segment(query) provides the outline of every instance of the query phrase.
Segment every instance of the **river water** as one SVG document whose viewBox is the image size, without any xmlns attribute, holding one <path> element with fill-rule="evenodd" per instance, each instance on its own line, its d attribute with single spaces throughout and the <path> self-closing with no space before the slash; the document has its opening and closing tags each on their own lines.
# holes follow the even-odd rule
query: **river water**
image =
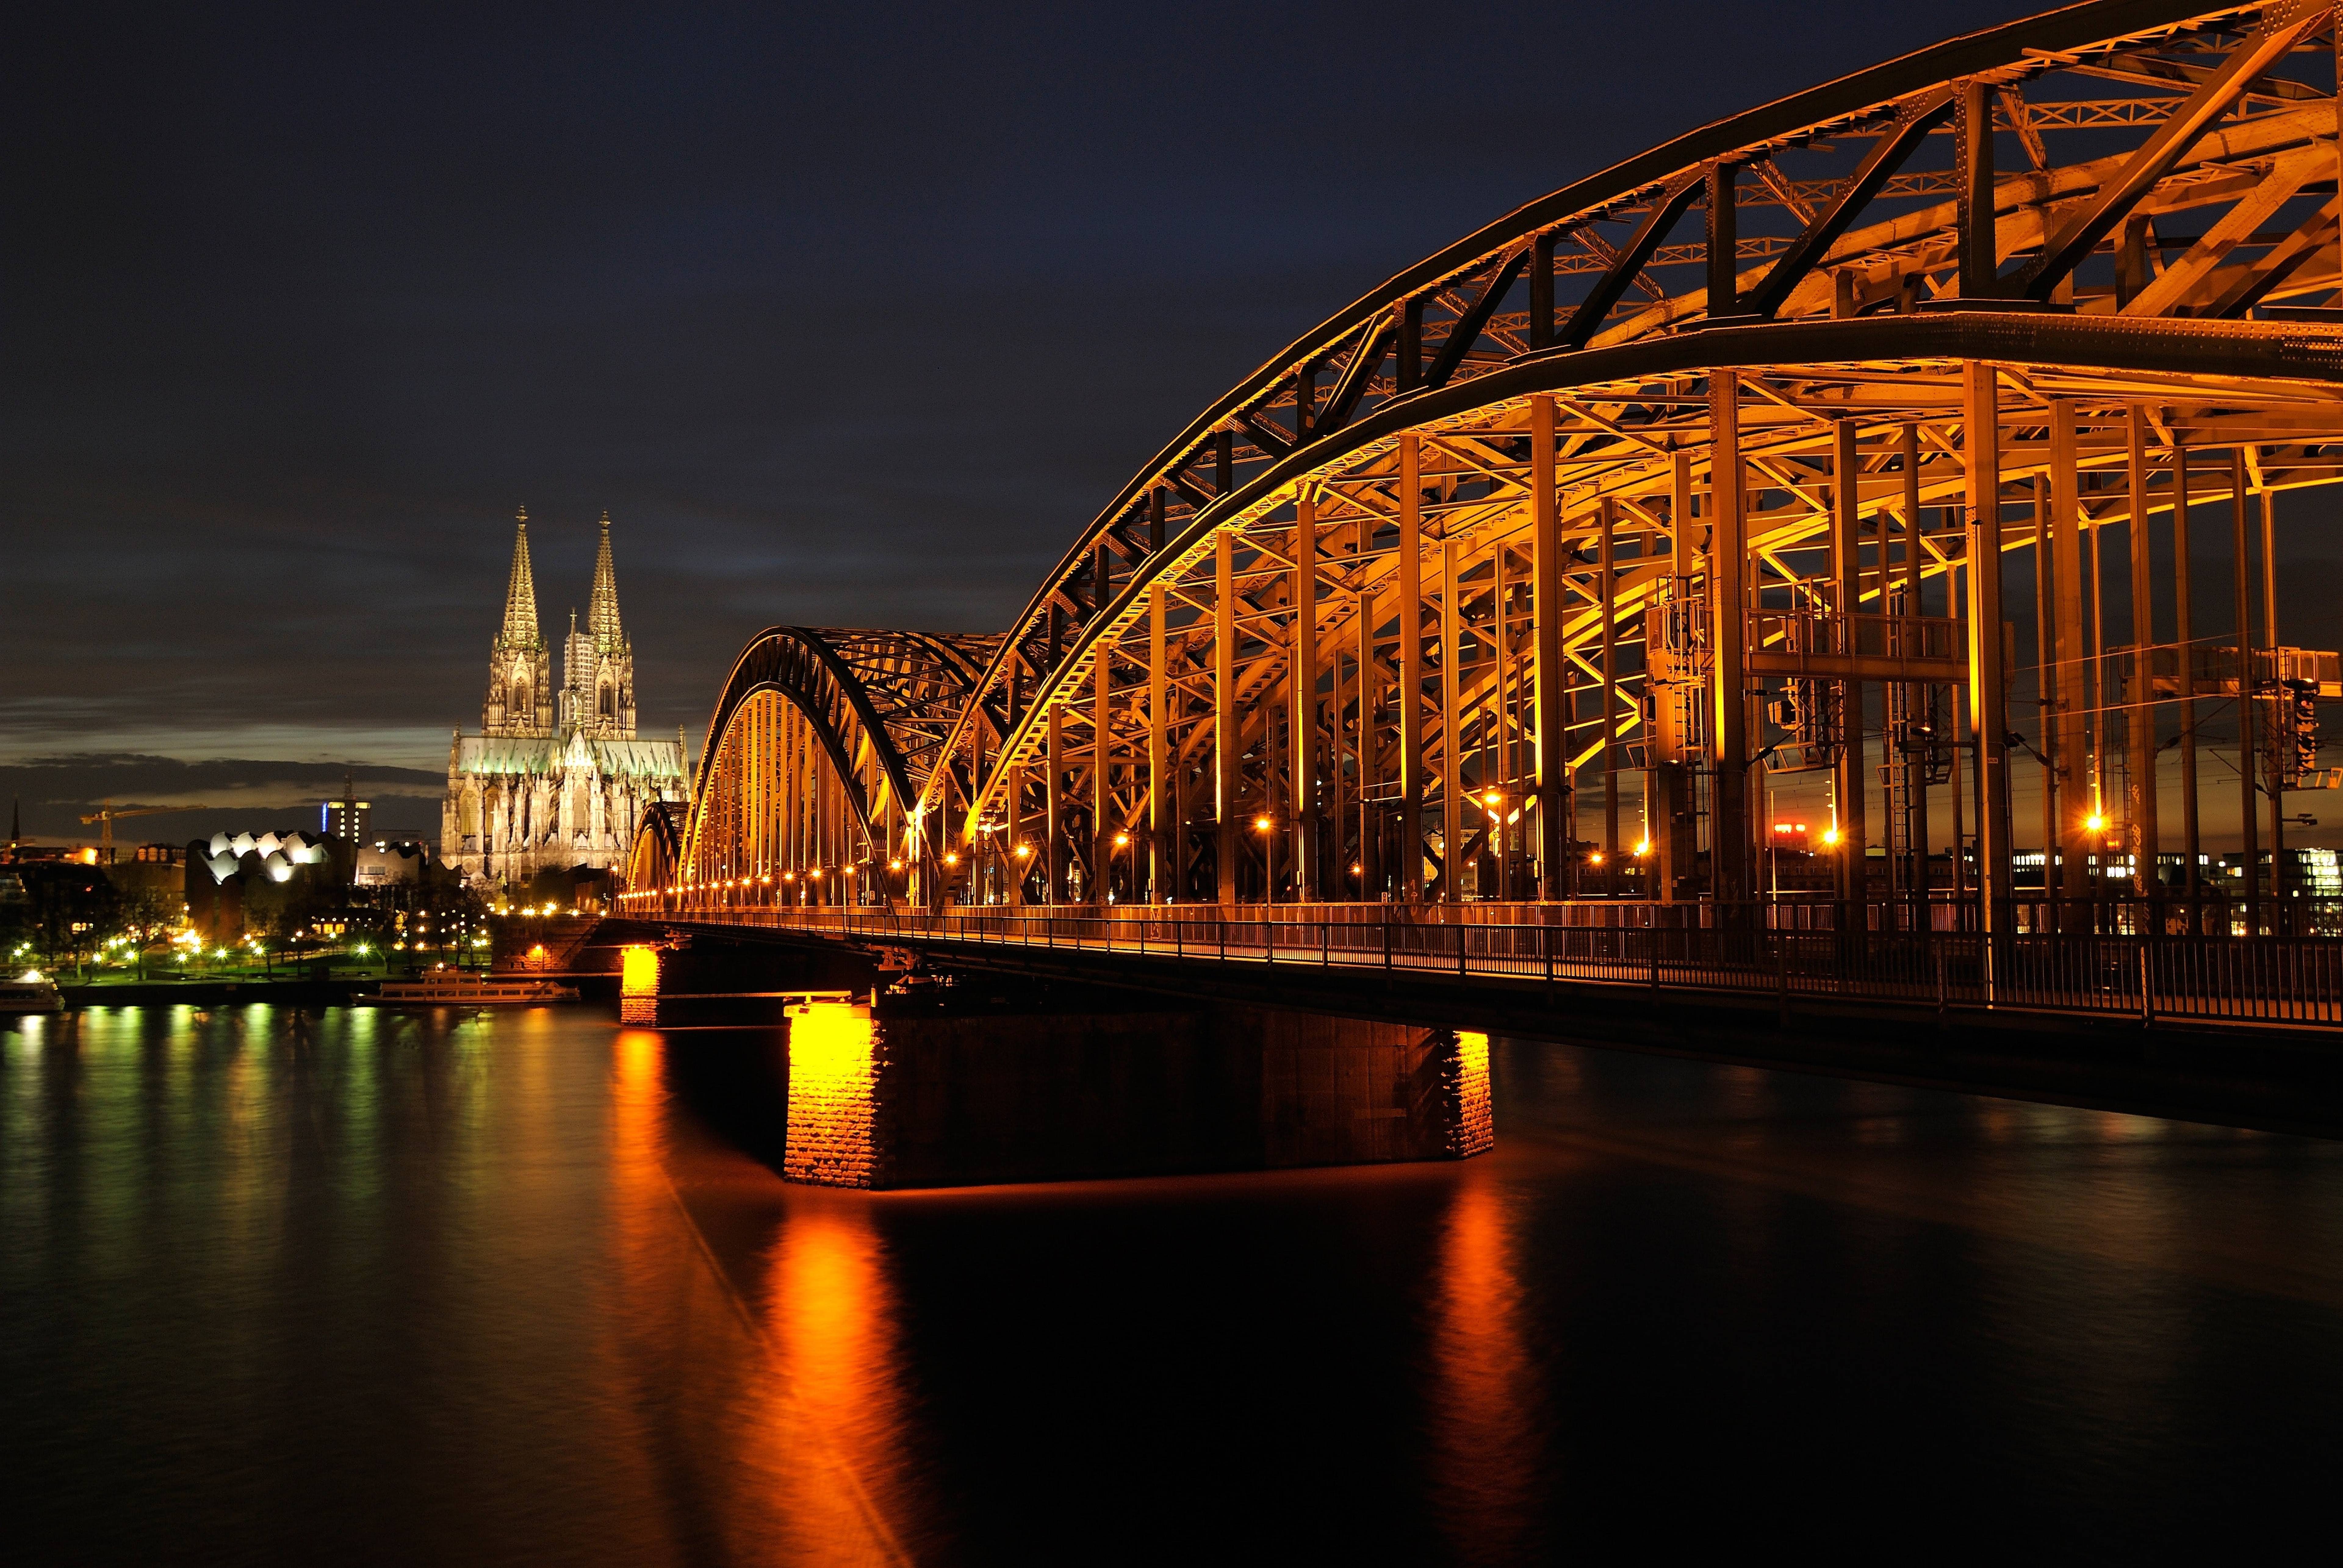
<svg viewBox="0 0 2343 1568">
<path fill-rule="evenodd" d="M 2343 1144 L 1520 1041 L 1493 1050 L 1499 1150 L 1471 1163 L 874 1195 L 784 1187 L 704 1064 L 741 1045 L 725 1033 L 623 1029 L 591 1006 L 466 1017 L 249 1008 L 116 1010 L 0 1023 L 0 1436 L 10 1562 L 668 1563 L 1605 1560 L 1682 1550 L 2167 1557 L 2204 1541 L 2234 1556 L 2296 1518 L 2329 1520 L 2343 1442 Z"/>
</svg>

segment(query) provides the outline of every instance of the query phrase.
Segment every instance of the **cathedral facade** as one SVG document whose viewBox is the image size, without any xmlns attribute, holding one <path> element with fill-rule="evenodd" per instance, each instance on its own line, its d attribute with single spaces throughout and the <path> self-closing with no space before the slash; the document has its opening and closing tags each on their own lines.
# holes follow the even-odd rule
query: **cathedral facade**
<svg viewBox="0 0 2343 1568">
<path fill-rule="evenodd" d="M 488 688 L 479 733 L 456 732 L 451 744 L 441 859 L 472 881 L 491 886 L 523 883 L 540 870 L 622 866 L 644 813 L 653 803 L 688 799 L 682 730 L 672 739 L 638 739 L 632 647 L 621 630 L 608 514 L 604 515 L 585 628 L 572 610 L 557 686 L 552 654 L 539 630 L 525 510 L 520 513 L 503 621 L 490 651 Z"/>
</svg>

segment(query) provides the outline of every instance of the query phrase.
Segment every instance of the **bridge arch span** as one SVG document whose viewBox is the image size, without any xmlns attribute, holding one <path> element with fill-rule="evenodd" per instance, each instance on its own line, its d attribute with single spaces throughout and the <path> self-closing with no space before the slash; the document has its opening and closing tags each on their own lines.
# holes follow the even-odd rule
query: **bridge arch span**
<svg viewBox="0 0 2343 1568">
<path fill-rule="evenodd" d="M 887 775 L 927 900 L 1555 899 L 1591 893 L 1749 899 L 1767 790 L 1824 776 L 1844 899 L 1873 892 L 1866 843 L 1887 849 L 1886 882 L 1926 900 L 1930 849 L 1957 836 L 1953 893 L 1973 862 L 1993 909 L 2013 893 L 2012 685 L 2043 767 L 2038 846 L 2075 892 L 2084 838 L 2114 819 L 2143 892 L 2156 863 L 2159 758 L 2194 727 L 2118 649 L 2153 647 L 2186 662 L 2151 538 L 2208 498 L 2246 511 L 2343 475 L 2343 301 L 2334 16 L 2324 7 L 2096 0 L 1941 44 L 1702 128 L 1529 204 L 1403 271 L 1287 346 L 1195 417 L 1113 494 L 974 669 L 925 767 Z M 2045 588 L 2031 617 L 2004 599 L 2004 557 Z"/>
<path fill-rule="evenodd" d="M 881 630 L 773 626 L 754 636 L 738 655 L 706 729 L 689 815 L 680 828 L 671 878 L 637 883 L 637 892 L 722 886 L 739 890 L 783 886 L 823 896 L 858 878 L 882 884 L 903 852 L 906 823 L 995 639 Z"/>
</svg>

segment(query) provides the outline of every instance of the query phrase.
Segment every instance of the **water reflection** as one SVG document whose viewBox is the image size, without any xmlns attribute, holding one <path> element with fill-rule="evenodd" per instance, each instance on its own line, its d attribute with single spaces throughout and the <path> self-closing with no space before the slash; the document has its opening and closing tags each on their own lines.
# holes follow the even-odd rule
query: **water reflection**
<svg viewBox="0 0 2343 1568">
<path fill-rule="evenodd" d="M 1540 1496 L 1539 1461 L 1544 1442 L 1533 1365 L 1523 1341 L 1523 1293 L 1513 1263 L 1512 1216 L 1493 1167 L 1470 1167 L 1454 1186 L 1440 1242 L 1433 1353 L 1438 1380 L 1433 1391 L 1431 1421 L 1439 1517 L 1461 1561 L 1520 1562 L 1534 1544 L 1545 1500 Z"/>
<path fill-rule="evenodd" d="M 817 1511 L 811 1522 L 824 1561 L 900 1561 L 898 1529 L 882 1513 L 880 1490 L 898 1477 L 902 1456 L 897 1441 L 903 1397 L 892 1298 L 883 1251 L 866 1199 L 790 1201 L 770 1249 L 764 1324 L 768 1334 L 769 1393 L 761 1433 L 778 1462 L 819 1468 L 824 1480 L 807 1499 Z"/>
<path fill-rule="evenodd" d="M 135 1010 L 0 1022 L 0 1446 L 15 1498 L 11 1559 L 662 1563 L 1295 1559 L 1515 1562 L 1619 1536 L 1731 1551 L 1763 1534 L 1883 1543 L 2026 1539 L 2030 1551 L 2150 1554 L 2325 1497 L 2343 1434 L 2343 1145 L 1506 1041 L 1493 1043 L 1497 1151 L 1467 1164 L 882 1195 L 785 1185 L 774 1031 L 632 1030 L 574 1007 L 495 1015 Z"/>
<path fill-rule="evenodd" d="M 772 1171 L 710 1132 L 690 1108 L 695 1101 L 751 1122 L 776 1087 L 765 1073 L 780 1048 L 774 1030 L 678 1031 L 621 1028 L 612 1045 L 611 1173 L 619 1201 L 618 1241 L 628 1294 L 613 1319 L 631 1328 L 630 1362 L 640 1404 L 663 1417 L 652 1446 L 679 1468 L 674 1483 L 695 1496 L 706 1544 L 726 1560 L 816 1563 L 906 1562 L 871 1479 L 893 1477 L 898 1368 L 885 1262 L 867 1210 L 855 1201 L 784 1189 Z"/>
</svg>

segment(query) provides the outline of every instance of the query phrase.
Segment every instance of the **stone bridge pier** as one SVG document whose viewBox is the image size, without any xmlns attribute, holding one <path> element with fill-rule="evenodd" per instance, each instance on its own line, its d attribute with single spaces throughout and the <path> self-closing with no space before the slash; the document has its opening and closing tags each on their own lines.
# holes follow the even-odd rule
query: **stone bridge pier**
<svg viewBox="0 0 2343 1568">
<path fill-rule="evenodd" d="M 794 975 L 743 978 L 788 960 L 769 948 L 723 960 L 695 941 L 690 964 L 647 945 L 625 949 L 624 1020 L 678 1028 L 677 1056 L 744 1051 L 750 1070 L 727 1078 L 728 1114 L 761 1120 L 764 1148 L 789 1181 L 876 1190 L 1471 1158 L 1493 1145 L 1487 1035 L 1221 1002 L 1171 1003 L 1146 994 L 979 972 L 924 974 L 905 981 L 874 970 L 870 985 L 809 987 Z"/>
</svg>

